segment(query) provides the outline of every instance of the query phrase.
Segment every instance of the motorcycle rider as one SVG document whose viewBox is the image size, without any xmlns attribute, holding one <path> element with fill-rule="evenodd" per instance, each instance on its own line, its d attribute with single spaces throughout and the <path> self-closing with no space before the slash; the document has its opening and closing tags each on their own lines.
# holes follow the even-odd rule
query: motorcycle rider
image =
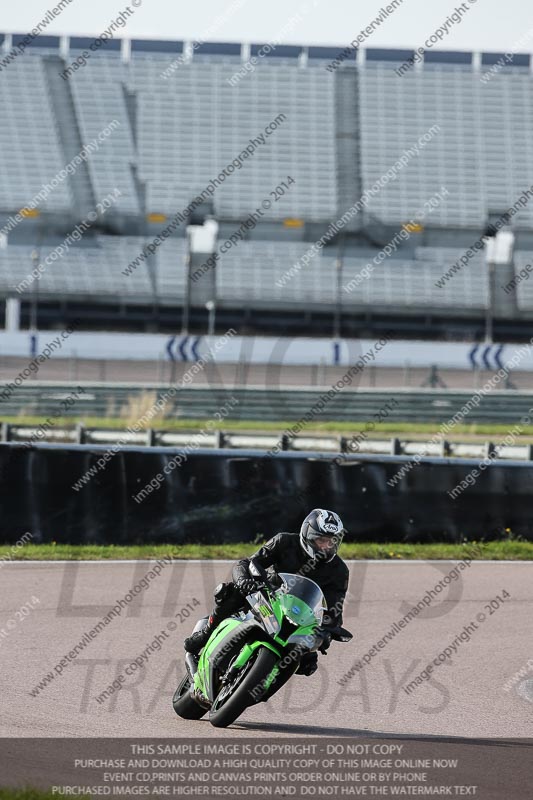
<svg viewBox="0 0 533 800">
<path fill-rule="evenodd" d="M 273 537 L 249 558 L 242 559 L 235 564 L 232 571 L 233 582 L 219 584 L 214 591 L 215 606 L 206 626 L 186 639 L 183 646 L 187 652 L 198 654 L 208 640 L 212 632 L 222 620 L 246 607 L 245 597 L 258 589 L 257 581 L 249 575 L 250 560 L 269 570 L 270 579 L 275 583 L 279 572 L 299 574 L 316 582 L 325 596 L 328 611 L 324 616 L 324 627 L 342 625 L 342 608 L 348 586 L 349 572 L 345 563 L 337 554 L 345 532 L 341 519 L 335 512 L 323 509 L 314 509 L 304 519 L 299 533 L 282 532 Z M 316 671 L 318 664 L 317 652 L 303 655 L 296 674 L 311 675 Z M 324 653 L 331 641 L 326 637 L 320 651 Z"/>
</svg>

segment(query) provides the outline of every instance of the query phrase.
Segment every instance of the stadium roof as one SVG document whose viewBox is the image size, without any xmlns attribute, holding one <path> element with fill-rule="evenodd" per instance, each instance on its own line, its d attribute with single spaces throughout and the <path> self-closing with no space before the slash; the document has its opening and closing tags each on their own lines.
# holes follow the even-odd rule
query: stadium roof
<svg viewBox="0 0 533 800">
<path fill-rule="evenodd" d="M 358 54 L 361 62 L 405 62 L 414 56 L 413 49 L 375 48 L 367 48 L 355 49 L 350 47 L 342 48 L 331 46 L 277 45 L 253 43 L 249 45 L 251 56 L 285 59 L 297 59 L 302 53 L 306 53 L 310 59 L 340 59 L 342 63 L 354 64 Z M 424 63 L 429 64 L 444 64 L 470 66 L 474 64 L 474 53 L 479 51 L 450 51 L 429 49 L 424 52 Z M 170 53 L 183 52 L 185 43 L 181 40 L 131 39 L 131 53 Z M 243 51 L 244 44 L 237 42 L 213 42 L 191 41 L 193 56 L 215 55 L 239 56 Z M 527 53 L 512 53 L 510 58 L 506 53 L 481 52 L 481 64 L 489 66 L 497 64 L 507 68 L 528 68 L 531 63 L 531 56 Z M 33 41 L 31 46 L 60 52 L 60 36 L 40 36 Z M 73 37 L 68 37 L 70 48 L 74 50 L 86 47 L 94 40 L 89 37 Z M 11 39 L 11 46 L 15 46 L 24 38 L 25 34 L 15 33 L 0 33 L 0 47 Z M 125 39 L 109 40 L 97 53 L 120 50 Z"/>
</svg>

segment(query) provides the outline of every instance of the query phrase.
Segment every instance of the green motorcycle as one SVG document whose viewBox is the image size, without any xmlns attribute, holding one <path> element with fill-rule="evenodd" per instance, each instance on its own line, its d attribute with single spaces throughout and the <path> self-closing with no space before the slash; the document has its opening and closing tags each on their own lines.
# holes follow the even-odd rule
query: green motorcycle
<svg viewBox="0 0 533 800">
<path fill-rule="evenodd" d="M 176 714 L 185 719 L 200 719 L 209 711 L 209 720 L 214 727 L 226 727 L 235 721 L 247 707 L 268 700 L 297 670 L 302 655 L 325 648 L 331 639 L 345 642 L 352 639 L 352 635 L 342 627 L 322 627 L 324 613 L 327 609 L 324 596 L 319 586 L 310 579 L 297 574 L 280 573 L 275 585 L 263 568 L 251 561 L 249 571 L 258 583 L 258 590 L 245 598 L 251 610 L 239 612 L 218 624 L 198 657 L 187 652 L 185 658 L 187 673 L 174 694 L 173 705 Z M 195 630 L 201 629 L 206 622 L 205 618 L 197 623 Z"/>
</svg>

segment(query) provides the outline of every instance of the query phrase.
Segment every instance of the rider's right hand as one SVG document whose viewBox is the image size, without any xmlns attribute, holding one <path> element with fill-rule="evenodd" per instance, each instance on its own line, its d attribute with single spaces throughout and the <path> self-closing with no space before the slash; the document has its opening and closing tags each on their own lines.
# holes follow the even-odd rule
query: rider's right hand
<svg viewBox="0 0 533 800">
<path fill-rule="evenodd" d="M 236 582 L 236 586 L 239 592 L 244 596 L 254 593 L 258 589 L 258 585 L 256 581 L 252 578 L 248 577 L 242 577 Z"/>
</svg>

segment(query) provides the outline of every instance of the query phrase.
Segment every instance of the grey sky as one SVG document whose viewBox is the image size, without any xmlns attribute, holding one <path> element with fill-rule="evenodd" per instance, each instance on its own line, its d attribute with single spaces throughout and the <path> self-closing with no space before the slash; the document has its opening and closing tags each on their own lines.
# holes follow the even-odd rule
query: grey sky
<svg viewBox="0 0 533 800">
<path fill-rule="evenodd" d="M 360 33 L 389 0 L 289 0 L 267 0 L 240 0 L 241 8 L 210 30 L 214 20 L 221 17 L 234 0 L 142 0 L 142 4 L 117 35 L 133 37 L 267 42 L 277 38 L 284 27 L 290 30 L 282 41 L 295 44 L 346 45 Z M 441 45 L 441 49 L 477 49 L 503 51 L 511 50 L 531 31 L 530 37 L 520 51 L 533 52 L 533 8 L 523 0 L 470 0 L 473 4 L 460 24 L 453 26 Z M 402 5 L 373 33 L 365 46 L 392 47 L 420 46 L 461 2 L 450 0 L 403 0 Z M 119 13 L 133 0 L 74 0 L 49 26 L 47 32 L 59 34 L 97 35 L 104 31 Z M 59 0 L 27 0 L 17 3 L 1 0 L 0 31 L 25 33 L 31 30 Z M 298 21 L 293 21 L 296 14 L 302 18 Z M 308 11 L 300 10 L 307 5 Z"/>
</svg>

